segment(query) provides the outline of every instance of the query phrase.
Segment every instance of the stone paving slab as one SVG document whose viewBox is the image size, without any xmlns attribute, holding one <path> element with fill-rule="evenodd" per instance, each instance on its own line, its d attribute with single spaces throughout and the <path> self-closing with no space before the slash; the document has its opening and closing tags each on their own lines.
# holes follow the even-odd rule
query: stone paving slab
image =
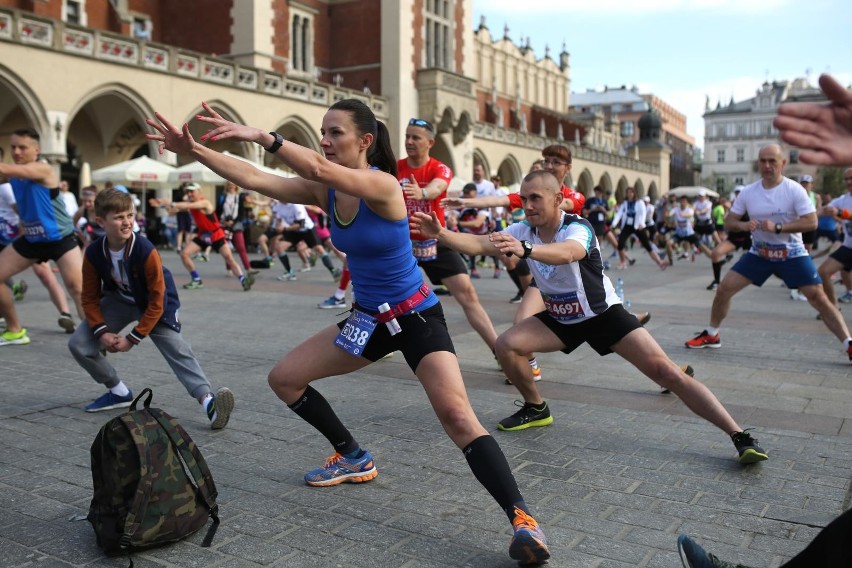
<svg viewBox="0 0 852 568">
<path fill-rule="evenodd" d="M 516 391 L 505 384 L 493 358 L 451 298 L 443 300 L 473 406 L 506 453 L 524 494 L 547 533 L 555 567 L 677 567 L 676 534 L 690 532 L 723 558 L 756 567 L 777 566 L 803 548 L 823 525 L 850 505 L 852 370 L 839 346 L 805 303 L 791 301 L 786 290 L 771 282 L 738 295 L 723 329 L 723 349 L 687 351 L 682 343 L 706 323 L 713 294 L 704 290 L 711 274 L 706 262 L 680 263 L 662 273 L 641 255 L 636 267 L 619 273 L 636 310 L 651 309 L 650 331 L 675 361 L 688 362 L 744 426 L 753 427 L 772 460 L 742 468 L 728 439 L 615 356 L 603 358 L 584 346 L 572 355 L 542 354 L 544 395 L 550 400 L 556 421 L 551 427 L 515 433 L 497 432 L 496 421 L 512 412 Z M 211 548 L 201 548 L 202 533 L 174 545 L 133 555 L 136 567 L 246 566 L 513 567 L 506 553 L 511 531 L 502 512 L 473 478 L 461 454 L 445 436 L 418 383 L 399 355 L 346 377 L 323 380 L 318 386 L 359 440 L 375 454 L 380 474 L 373 483 L 318 489 L 305 486 L 301 476 L 331 453 L 323 439 L 278 401 L 266 383 L 266 373 L 288 349 L 315 331 L 338 320 L 337 312 L 314 307 L 334 290 L 330 275 L 318 268 L 287 284 L 273 279 L 278 272 L 265 270 L 255 290 L 243 294 L 217 258 L 200 266 L 207 288 L 181 294 L 185 332 L 214 386 L 231 386 L 238 401 L 232 422 L 224 431 L 210 432 L 201 408 L 188 396 L 149 342 L 112 360 L 133 389 L 154 388 L 154 403 L 178 417 L 207 457 L 219 490 L 223 521 Z M 27 299 L 17 306 L 34 342 L 0 350 L 0 548 L 0 566 L 127 566 L 124 559 L 106 559 L 96 546 L 90 524 L 68 519 L 87 510 L 92 491 L 88 449 L 99 427 L 115 413 L 86 414 L 81 408 L 102 391 L 71 359 L 45 292 L 27 273 L 31 286 Z M 475 285 L 499 332 L 512 324 L 511 282 L 482 278 Z M 181 283 L 185 276 L 174 253 L 163 255 Z"/>
</svg>

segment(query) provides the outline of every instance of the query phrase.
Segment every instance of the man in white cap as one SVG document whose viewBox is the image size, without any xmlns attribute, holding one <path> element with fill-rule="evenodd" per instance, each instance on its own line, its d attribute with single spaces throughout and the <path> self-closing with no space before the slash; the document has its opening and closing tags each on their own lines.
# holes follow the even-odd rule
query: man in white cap
<svg viewBox="0 0 852 568">
<path fill-rule="evenodd" d="M 696 200 L 693 205 L 695 220 L 695 232 L 703 241 L 705 236 L 709 236 L 714 244 L 718 244 L 719 238 L 715 233 L 715 229 L 712 218 L 712 204 L 707 195 L 707 191 L 703 188 L 698 191 Z"/>
</svg>

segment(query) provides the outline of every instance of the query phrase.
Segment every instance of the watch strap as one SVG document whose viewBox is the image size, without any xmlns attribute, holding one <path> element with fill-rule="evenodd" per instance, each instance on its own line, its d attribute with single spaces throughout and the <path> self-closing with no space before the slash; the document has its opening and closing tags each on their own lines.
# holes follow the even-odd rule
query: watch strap
<svg viewBox="0 0 852 568">
<path fill-rule="evenodd" d="M 283 144 L 284 140 L 280 133 L 273 131 L 268 132 L 274 139 L 273 143 L 268 147 L 264 149 L 270 153 L 275 153 Z"/>
</svg>

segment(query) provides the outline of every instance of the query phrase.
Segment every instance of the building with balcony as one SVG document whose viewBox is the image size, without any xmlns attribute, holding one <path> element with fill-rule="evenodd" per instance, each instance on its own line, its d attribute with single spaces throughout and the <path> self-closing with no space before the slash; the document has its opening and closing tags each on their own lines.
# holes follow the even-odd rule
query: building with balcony
<svg viewBox="0 0 852 568">
<path fill-rule="evenodd" d="M 810 85 L 806 79 L 799 78 L 791 82 L 785 81 L 764 82 L 757 90 L 754 97 L 736 103 L 732 98 L 724 107 L 720 101 L 712 110 L 707 98 L 704 115 L 705 127 L 704 154 L 702 176 L 721 193 L 728 193 L 737 185 L 749 184 L 759 179 L 757 160 L 759 149 L 766 145 L 780 142 L 777 130 L 771 125 L 780 103 L 797 101 L 821 101 L 826 99 L 818 88 Z M 784 173 L 795 180 L 806 173 L 816 177 L 816 167 L 799 163 L 796 149 L 785 148 L 788 164 Z"/>
<path fill-rule="evenodd" d="M 507 36 L 494 40 L 483 21 L 474 31 L 471 0 L 201 0 L 191 3 L 155 0 L 0 0 L 0 144 L 8 144 L 8 132 L 29 125 L 41 132 L 44 157 L 55 164 L 76 190 L 81 172 L 143 155 L 177 164 L 176 156 L 159 156 L 156 146 L 145 139 L 145 119 L 157 111 L 173 120 L 188 122 L 194 135 L 203 134 L 204 126 L 193 119 L 204 99 L 227 119 L 276 130 L 289 140 L 320 152 L 319 124 L 329 104 L 350 96 L 364 101 L 387 124 L 398 154 L 402 151 L 405 126 L 411 117 L 425 118 L 437 125 L 438 135 L 433 155 L 452 167 L 459 179 L 470 179 L 474 163 L 479 162 L 510 185 L 519 181 L 545 145 L 564 142 L 575 155 L 571 183 L 588 194 L 596 184 L 618 193 L 633 185 L 642 194 L 658 195 L 669 188 L 666 158 L 621 156 L 585 142 L 591 129 L 571 121 L 567 109 L 570 81 L 567 50 L 554 60 L 548 51 L 539 59 L 528 46 L 517 47 Z M 271 158 L 252 144 L 212 142 L 211 146 L 261 163 Z"/>
</svg>

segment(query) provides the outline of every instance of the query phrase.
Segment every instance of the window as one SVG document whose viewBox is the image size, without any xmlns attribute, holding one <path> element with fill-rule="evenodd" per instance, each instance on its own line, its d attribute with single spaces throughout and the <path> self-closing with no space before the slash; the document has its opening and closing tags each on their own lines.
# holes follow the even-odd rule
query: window
<svg viewBox="0 0 852 568">
<path fill-rule="evenodd" d="M 313 24 L 314 14 L 290 3 L 290 40 L 289 69 L 297 73 L 313 73 Z"/>
<path fill-rule="evenodd" d="M 798 164 L 799 162 L 799 151 L 794 149 L 790 151 L 790 159 L 789 163 L 792 164 Z"/>
<path fill-rule="evenodd" d="M 634 122 L 630 121 L 626 121 L 621 123 L 621 137 L 632 137 L 635 131 L 635 127 Z"/>
<path fill-rule="evenodd" d="M 139 16 L 133 18 L 133 36 L 138 39 L 151 41 L 152 23 L 148 17 L 137 17 Z"/>
<path fill-rule="evenodd" d="M 720 193 L 723 193 L 725 189 L 725 182 L 724 178 L 717 178 L 716 181 L 716 191 Z"/>
<path fill-rule="evenodd" d="M 744 162 L 745 160 L 745 149 L 743 148 L 737 148 L 736 151 L 736 161 L 739 162 Z"/>
<path fill-rule="evenodd" d="M 735 185 L 744 185 L 744 178 L 740 177 L 736 177 L 735 180 Z"/>
<path fill-rule="evenodd" d="M 718 149 L 717 152 L 717 162 L 720 163 L 724 163 L 725 161 L 726 153 L 725 149 Z"/>
<path fill-rule="evenodd" d="M 85 0 L 65 0 L 63 4 L 63 20 L 68 23 L 82 25 L 87 25 L 87 20 L 85 12 Z"/>
<path fill-rule="evenodd" d="M 427 0 L 425 12 L 425 66 L 453 70 L 452 43 L 452 33 L 453 23 L 451 19 L 452 9 L 452 0 Z"/>
</svg>

